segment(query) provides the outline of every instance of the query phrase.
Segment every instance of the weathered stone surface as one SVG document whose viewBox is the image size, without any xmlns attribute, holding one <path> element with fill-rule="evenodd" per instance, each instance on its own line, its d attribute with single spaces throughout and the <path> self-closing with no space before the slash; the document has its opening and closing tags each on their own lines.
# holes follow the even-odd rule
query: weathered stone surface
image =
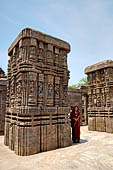
<svg viewBox="0 0 113 170">
<path fill-rule="evenodd" d="M 89 130 L 94 130 L 98 131 L 109 132 L 113 133 L 113 93 L 113 62 L 112 60 L 108 60 L 88 67 L 85 69 L 85 72 L 88 76 L 88 94 L 89 98 L 88 103 L 88 126 Z"/>
<path fill-rule="evenodd" d="M 99 70 L 104 69 L 109 67 L 110 68 L 111 67 L 112 69 L 113 65 L 113 61 L 111 60 L 106 60 L 102 62 L 99 62 L 99 63 L 86 67 L 85 71 L 85 75 L 86 74 Z"/>
<path fill-rule="evenodd" d="M 16 39 L 9 48 L 8 50 L 8 54 L 10 54 L 10 53 L 13 49 L 18 43 L 18 41 L 21 46 L 23 43 L 23 42 L 19 40 L 26 38 L 30 39 L 29 38 L 31 39 L 29 40 L 28 40 L 26 44 L 31 45 L 36 45 L 36 40 L 38 40 L 42 45 L 42 49 L 43 47 L 43 42 L 47 44 L 50 44 L 52 47 L 52 44 L 55 48 L 55 52 L 59 50 L 56 49 L 62 48 L 60 49 L 65 49 L 68 53 L 70 50 L 70 46 L 67 42 L 63 41 L 62 40 L 52 36 L 46 34 L 36 30 L 34 30 L 30 28 L 26 28 L 22 30 Z"/>
<path fill-rule="evenodd" d="M 5 145 L 9 145 L 10 149 L 15 151 L 16 154 L 25 156 L 37 153 L 71 145 L 71 133 L 70 122 L 68 116 L 69 111 L 67 93 L 68 89 L 68 85 L 69 73 L 67 66 L 67 54 L 70 50 L 70 45 L 63 41 L 48 35 L 39 32 L 31 29 L 25 28 L 19 35 L 16 39 L 11 46 L 8 51 L 10 58 L 8 65 L 8 92 L 7 109 L 5 129 Z"/>
<path fill-rule="evenodd" d="M 3 70 L 0 68 L 0 134 L 4 134 L 4 129 L 5 119 L 6 105 L 6 97 L 7 89 L 6 82 L 7 84 L 7 79 Z"/>
<path fill-rule="evenodd" d="M 81 139 L 79 144 L 73 144 L 73 145 L 66 148 L 63 148 L 37 154 L 29 156 L 24 157 L 18 156 L 9 150 L 3 143 L 4 136 L 0 136 L 0 170 L 112 170 L 113 168 L 113 148 L 112 150 L 113 142 L 113 134 L 109 133 L 93 131 L 88 131 L 88 127 L 86 126 L 81 126 Z"/>
<path fill-rule="evenodd" d="M 82 87 L 68 88 L 68 102 L 71 107 L 73 106 L 77 106 L 76 105 L 80 108 L 81 120 L 81 124 L 84 125 L 88 124 L 88 114 L 87 110 L 88 104 L 88 96 L 87 94 L 88 90 L 87 86 L 80 86 Z"/>
</svg>

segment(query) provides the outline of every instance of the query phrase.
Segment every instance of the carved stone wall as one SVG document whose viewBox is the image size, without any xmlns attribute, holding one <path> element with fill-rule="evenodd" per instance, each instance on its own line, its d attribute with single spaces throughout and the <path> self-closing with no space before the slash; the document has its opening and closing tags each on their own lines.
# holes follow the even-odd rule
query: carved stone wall
<svg viewBox="0 0 113 170">
<path fill-rule="evenodd" d="M 27 28 L 26 27 L 19 35 L 16 39 L 11 46 L 8 51 L 10 58 L 8 66 L 8 88 L 7 107 L 7 111 L 5 125 L 5 145 L 9 145 L 10 149 L 15 151 L 16 154 L 26 156 L 24 155 L 29 155 L 58 148 L 65 147 L 71 145 L 71 133 L 70 122 L 68 116 L 69 111 L 67 93 L 68 85 L 69 73 L 67 65 L 67 54 L 70 50 L 70 45 L 66 42 L 61 40 L 34 30 Z"/>
<path fill-rule="evenodd" d="M 89 98 L 88 105 L 88 126 L 89 130 L 94 130 L 98 131 L 109 132 L 113 133 L 113 61 L 111 60 L 106 60 L 106 61 L 90 66 L 85 69 L 85 72 L 88 76 L 88 94 Z"/>
<path fill-rule="evenodd" d="M 88 114 L 87 110 L 88 104 L 87 86 L 80 86 L 82 87 L 68 88 L 68 102 L 71 107 L 73 106 L 77 106 L 76 105 L 80 108 L 81 120 L 81 125 L 87 125 L 88 123 Z"/>
<path fill-rule="evenodd" d="M 3 134 L 4 134 L 4 128 L 5 120 L 6 106 L 6 100 L 7 86 L 6 85 L 7 79 L 3 70 L 0 68 L 0 135 Z"/>
</svg>

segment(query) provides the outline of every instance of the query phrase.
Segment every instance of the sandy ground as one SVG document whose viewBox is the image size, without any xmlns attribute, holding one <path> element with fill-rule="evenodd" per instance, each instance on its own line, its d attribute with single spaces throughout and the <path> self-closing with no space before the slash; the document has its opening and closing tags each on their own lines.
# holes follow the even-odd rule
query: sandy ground
<svg viewBox="0 0 113 170">
<path fill-rule="evenodd" d="M 72 146 L 65 148 L 55 150 L 41 153 L 30 156 L 23 157 L 19 156 L 18 156 L 6 146 L 3 145 L 4 136 L 0 136 L 0 170 L 113 170 L 113 134 L 106 133 L 102 132 L 88 131 L 87 126 L 82 126 L 81 129 L 81 142 L 78 144 L 73 144 Z"/>
</svg>

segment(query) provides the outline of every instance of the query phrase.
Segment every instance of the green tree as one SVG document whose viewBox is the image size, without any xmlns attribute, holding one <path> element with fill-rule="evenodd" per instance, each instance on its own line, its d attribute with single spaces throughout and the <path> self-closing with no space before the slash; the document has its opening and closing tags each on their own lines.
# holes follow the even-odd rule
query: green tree
<svg viewBox="0 0 113 170">
<path fill-rule="evenodd" d="M 77 86 L 81 86 L 88 85 L 87 77 L 82 78 L 78 83 Z"/>
<path fill-rule="evenodd" d="M 70 87 L 72 88 L 82 86 L 87 86 L 88 84 L 87 77 L 85 77 L 81 79 L 77 84 L 69 86 Z"/>
<path fill-rule="evenodd" d="M 73 88 L 77 86 L 75 85 L 72 85 L 68 87 Z"/>
</svg>

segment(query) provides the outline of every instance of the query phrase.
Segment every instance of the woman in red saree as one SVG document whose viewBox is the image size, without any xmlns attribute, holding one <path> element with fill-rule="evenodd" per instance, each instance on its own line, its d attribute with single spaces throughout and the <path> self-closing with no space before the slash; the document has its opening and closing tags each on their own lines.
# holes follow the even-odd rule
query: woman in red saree
<svg viewBox="0 0 113 170">
<path fill-rule="evenodd" d="M 74 143 L 76 143 L 80 142 L 80 113 L 79 108 L 80 107 L 76 106 L 72 109 L 72 112 L 70 114 L 71 123 L 72 129 L 72 139 Z"/>
</svg>

